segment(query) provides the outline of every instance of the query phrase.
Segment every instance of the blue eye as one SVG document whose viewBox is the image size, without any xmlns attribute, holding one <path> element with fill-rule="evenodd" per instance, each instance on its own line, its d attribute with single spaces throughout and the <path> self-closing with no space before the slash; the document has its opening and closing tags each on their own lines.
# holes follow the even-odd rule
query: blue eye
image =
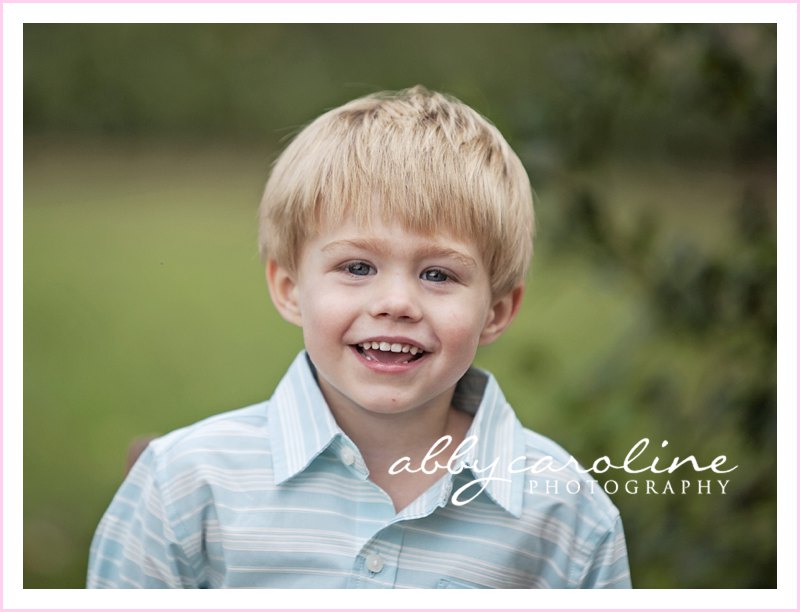
<svg viewBox="0 0 800 612">
<path fill-rule="evenodd" d="M 347 272 L 355 276 L 366 276 L 372 273 L 373 269 L 369 264 L 362 262 L 355 262 L 346 265 L 345 268 Z"/>
<path fill-rule="evenodd" d="M 444 282 L 450 280 L 450 276 L 442 270 L 433 268 L 435 269 L 429 269 L 424 271 L 421 276 L 422 279 L 427 281 L 439 283 Z"/>
</svg>

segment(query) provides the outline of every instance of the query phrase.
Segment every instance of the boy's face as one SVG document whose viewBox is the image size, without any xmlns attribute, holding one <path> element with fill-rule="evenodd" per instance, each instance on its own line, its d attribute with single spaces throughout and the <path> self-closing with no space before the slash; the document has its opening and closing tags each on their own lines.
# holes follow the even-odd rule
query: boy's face
<svg viewBox="0 0 800 612">
<path fill-rule="evenodd" d="M 425 236 L 405 231 L 401 226 L 376 223 L 366 228 L 351 222 L 325 229 L 303 246 L 296 274 L 290 274 L 274 262 L 268 263 L 268 280 L 273 301 L 285 319 L 302 327 L 306 349 L 318 371 L 319 383 L 328 404 L 388 415 L 436 406 L 449 407 L 455 385 L 472 363 L 478 346 L 493 341 L 514 317 L 521 298 L 521 288 L 499 299 L 492 299 L 488 274 L 476 245 L 443 235 Z"/>
</svg>

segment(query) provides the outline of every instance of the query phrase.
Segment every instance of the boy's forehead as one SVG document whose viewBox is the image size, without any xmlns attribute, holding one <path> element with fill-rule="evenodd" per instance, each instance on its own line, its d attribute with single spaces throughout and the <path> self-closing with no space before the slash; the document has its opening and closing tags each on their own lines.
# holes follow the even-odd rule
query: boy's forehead
<svg viewBox="0 0 800 612">
<path fill-rule="evenodd" d="M 447 227 L 426 225 L 413 225 L 398 217 L 393 217 L 373 219 L 355 219 L 352 215 L 348 215 L 340 221 L 328 220 L 322 220 L 310 235 L 310 239 L 324 239 L 351 241 L 362 241 L 366 243 L 374 241 L 388 241 L 399 238 L 402 234 L 411 234 L 420 239 L 430 243 L 445 242 L 456 242 L 477 250 L 477 241 L 471 237 L 458 235 Z"/>
</svg>

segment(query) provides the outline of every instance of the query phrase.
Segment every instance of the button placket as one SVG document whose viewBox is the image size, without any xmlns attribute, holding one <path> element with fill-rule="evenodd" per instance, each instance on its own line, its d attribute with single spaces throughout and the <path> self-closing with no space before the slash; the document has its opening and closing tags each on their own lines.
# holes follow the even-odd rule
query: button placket
<svg viewBox="0 0 800 612">
<path fill-rule="evenodd" d="M 395 526 L 390 525 L 382 529 L 366 542 L 359 552 L 353 569 L 358 573 L 353 576 L 354 582 L 358 575 L 363 581 L 358 588 L 392 588 L 396 583 L 400 550 L 402 548 L 403 530 Z"/>
</svg>

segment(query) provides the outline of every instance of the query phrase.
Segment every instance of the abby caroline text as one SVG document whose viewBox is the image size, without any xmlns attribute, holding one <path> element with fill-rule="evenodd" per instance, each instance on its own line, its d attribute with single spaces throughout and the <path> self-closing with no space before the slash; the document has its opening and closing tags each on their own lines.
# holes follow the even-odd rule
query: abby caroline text
<svg viewBox="0 0 800 612">
<path fill-rule="evenodd" d="M 506 475 L 519 474 L 557 476 L 566 469 L 571 474 L 603 474 L 610 471 L 619 471 L 634 475 L 649 473 L 653 475 L 672 474 L 681 467 L 688 466 L 696 472 L 710 471 L 715 474 L 727 474 L 737 469 L 739 465 L 727 466 L 727 456 L 719 455 L 707 464 L 701 464 L 695 456 L 674 457 L 670 463 L 662 467 L 662 459 L 657 456 L 648 463 L 642 456 L 650 444 L 650 438 L 641 438 L 627 453 L 621 463 L 615 463 L 607 456 L 600 457 L 588 468 L 584 468 L 571 456 L 561 464 L 550 456 L 544 456 L 529 464 L 526 456 L 515 457 L 505 468 Z M 452 504 L 460 506 L 474 500 L 493 481 L 510 481 L 510 478 L 497 474 L 502 468 L 499 457 L 487 465 L 479 465 L 478 460 L 468 460 L 478 442 L 477 435 L 467 436 L 454 450 L 445 463 L 440 463 L 438 458 L 447 457 L 446 452 L 452 443 L 452 437 L 447 435 L 438 439 L 431 447 L 418 466 L 414 466 L 409 456 L 400 458 L 390 466 L 389 473 L 393 475 L 404 472 L 434 474 L 444 469 L 455 475 L 468 468 L 476 478 L 458 488 L 452 495 Z M 577 494 L 584 488 L 591 493 L 601 486 L 591 478 L 565 480 L 556 478 L 551 480 L 529 480 L 526 489 L 528 493 L 559 494 Z M 649 494 L 684 494 L 695 489 L 692 481 L 682 480 L 675 486 L 669 481 L 646 480 L 640 491 Z M 602 487 L 607 494 L 614 494 L 620 490 L 619 481 L 611 479 L 605 481 Z M 700 494 L 710 494 L 712 480 L 698 480 L 696 488 Z M 622 487 L 629 494 L 638 493 L 640 489 L 636 480 L 627 480 Z M 720 493 L 725 494 L 728 481 L 716 480 Z M 663 441 L 660 447 L 665 448 L 669 442 Z"/>
</svg>

